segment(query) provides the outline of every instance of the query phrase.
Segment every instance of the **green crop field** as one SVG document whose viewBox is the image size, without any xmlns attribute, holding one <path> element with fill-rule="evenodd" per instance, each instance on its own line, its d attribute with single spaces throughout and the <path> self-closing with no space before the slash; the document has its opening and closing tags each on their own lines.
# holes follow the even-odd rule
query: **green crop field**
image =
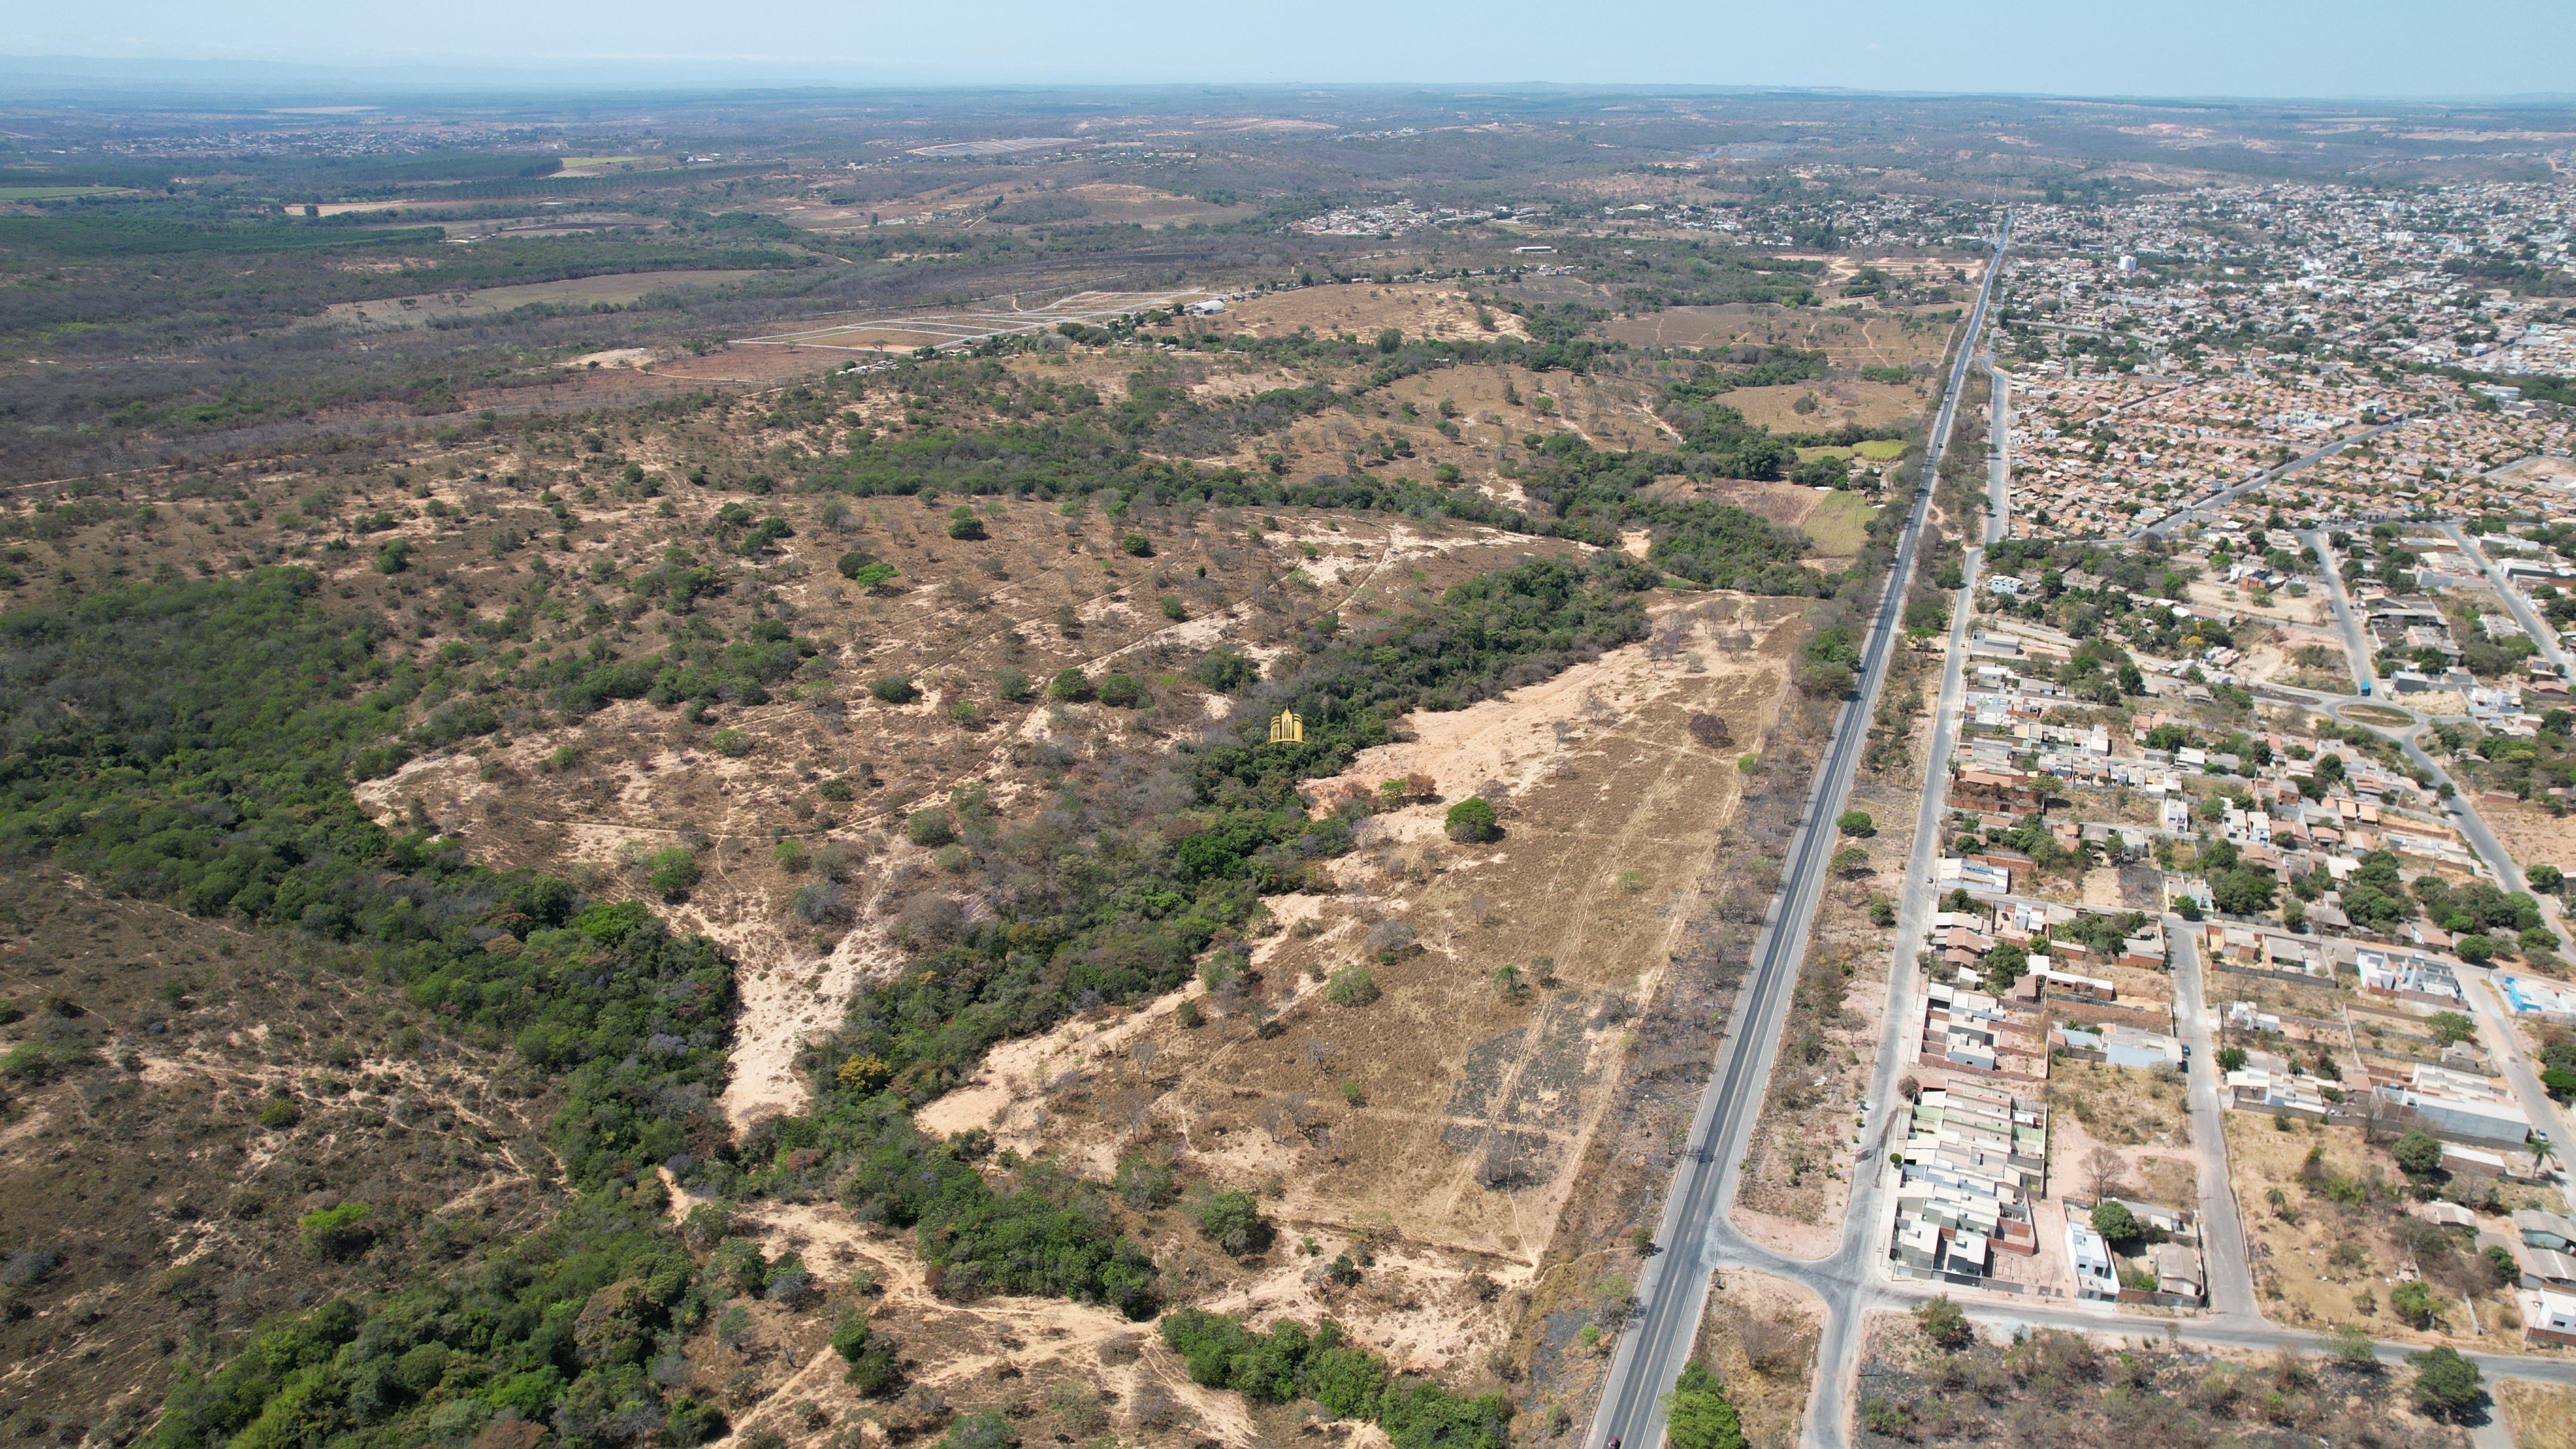
<svg viewBox="0 0 2576 1449">
<path fill-rule="evenodd" d="M 62 199 L 123 194 L 127 188 L 93 185 L 65 185 L 61 186 L 0 186 L 0 201 L 25 201 Z"/>
</svg>

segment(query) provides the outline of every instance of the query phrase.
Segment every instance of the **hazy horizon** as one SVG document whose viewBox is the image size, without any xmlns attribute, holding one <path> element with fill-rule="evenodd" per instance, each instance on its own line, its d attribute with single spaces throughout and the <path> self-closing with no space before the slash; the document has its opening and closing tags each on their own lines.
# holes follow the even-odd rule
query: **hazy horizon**
<svg viewBox="0 0 2576 1449">
<path fill-rule="evenodd" d="M 592 1 L 534 9 L 468 0 L 430 12 L 349 9 L 299 0 L 260 6 L 129 0 L 95 7 L 12 7 L 12 81 L 112 82 L 119 71 L 222 84 L 423 88 L 830 86 L 854 89 L 1186 85 L 1606 86 L 1817 89 L 1895 94 L 2505 103 L 2566 97 L 2576 64 L 2576 34 L 2559 7 L 2519 0 L 2480 8 L 2475 26 L 2393 0 L 2244 7 L 2194 0 L 2156 10 L 2097 7 L 2085 12 L 2012 0 L 1960 16 L 1871 0 L 1839 10 L 1823 33 L 1805 16 L 1766 7 L 1694 7 L 1630 0 L 1571 13 L 1516 0 L 1477 9 L 1430 7 L 1393 14 L 1358 5 L 1329 5 L 1284 23 L 1272 14 L 1153 0 L 1104 15 L 1008 0 L 959 25 L 945 9 L 846 8 L 779 0 L 716 14 L 659 0 L 611 7 Z"/>
</svg>

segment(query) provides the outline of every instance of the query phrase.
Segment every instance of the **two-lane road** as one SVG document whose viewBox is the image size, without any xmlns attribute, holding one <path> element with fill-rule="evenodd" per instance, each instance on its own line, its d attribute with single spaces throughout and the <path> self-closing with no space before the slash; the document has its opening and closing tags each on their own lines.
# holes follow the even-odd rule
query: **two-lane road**
<svg viewBox="0 0 2576 1449">
<path fill-rule="evenodd" d="M 2364 442 L 2403 424 L 2407 420 L 2401 417 L 2337 441 L 2257 474 L 2206 499 L 2160 519 L 2133 535 L 2132 542 L 2165 535 L 2197 516 L 2233 502 L 2251 492 L 2287 477 L 2356 444 Z"/>
<path fill-rule="evenodd" d="M 1641 1449 L 1661 1443 L 1665 1397 L 1694 1343 L 1713 1266 L 1737 1244 L 1723 1224 L 1744 1142 L 1758 1111 L 1836 836 L 1833 821 L 1846 797 L 1887 669 L 1939 468 L 1991 299 L 2009 229 L 2009 216 L 1963 331 L 1900 540 L 1865 643 L 1857 689 L 1838 714 L 1802 820 L 1790 843 L 1780 891 L 1754 950 L 1753 965 L 1675 1174 L 1657 1237 L 1664 1250 L 1649 1260 L 1639 1280 L 1640 1309 L 1619 1343 L 1588 1442 L 1601 1446 L 1613 1438 Z M 1855 1263 L 1836 1265 L 1856 1274 L 1865 1268 Z"/>
</svg>

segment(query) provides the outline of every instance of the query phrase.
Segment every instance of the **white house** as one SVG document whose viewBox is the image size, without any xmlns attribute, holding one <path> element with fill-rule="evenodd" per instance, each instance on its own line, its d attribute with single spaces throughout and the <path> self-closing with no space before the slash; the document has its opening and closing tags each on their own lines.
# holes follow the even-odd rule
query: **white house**
<svg viewBox="0 0 2576 1449">
<path fill-rule="evenodd" d="M 2075 1279 L 2077 1299 L 2117 1301 L 2120 1286 L 2107 1240 L 2071 1212 L 2066 1229 L 2068 1261 Z"/>
</svg>

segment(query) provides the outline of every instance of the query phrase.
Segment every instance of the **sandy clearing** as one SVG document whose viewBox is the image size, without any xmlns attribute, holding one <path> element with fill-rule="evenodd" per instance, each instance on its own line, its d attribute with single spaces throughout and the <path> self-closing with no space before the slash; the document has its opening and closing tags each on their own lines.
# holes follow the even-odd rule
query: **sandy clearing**
<svg viewBox="0 0 2576 1449">
<path fill-rule="evenodd" d="M 1810 1224 L 1738 1206 L 1730 1215 L 1731 1222 L 1753 1242 L 1797 1258 L 1819 1260 L 1830 1256 L 1836 1251 L 1840 1236 L 1840 1224 Z"/>
<path fill-rule="evenodd" d="M 1656 666 L 1643 646 L 1631 645 L 1567 669 L 1552 678 L 1457 711 L 1409 715 L 1402 723 L 1414 738 L 1362 751 L 1343 775 L 1318 783 L 1311 794 L 1319 800 L 1348 787 L 1374 789 L 1379 781 L 1419 773 L 1431 776 L 1443 803 L 1417 805 L 1371 817 L 1369 828 L 1394 841 L 1438 836 L 1447 802 L 1476 793 L 1488 781 L 1500 780 L 1510 793 L 1518 794 L 1561 766 L 1566 753 L 1559 725 L 1587 715 L 1625 716 L 1679 689 L 1685 676 Z M 1665 603 L 1651 612 L 1658 624 L 1689 613 L 1703 630 L 1717 623 L 1768 631 L 1734 609 L 1731 595 L 1715 600 Z"/>
</svg>

